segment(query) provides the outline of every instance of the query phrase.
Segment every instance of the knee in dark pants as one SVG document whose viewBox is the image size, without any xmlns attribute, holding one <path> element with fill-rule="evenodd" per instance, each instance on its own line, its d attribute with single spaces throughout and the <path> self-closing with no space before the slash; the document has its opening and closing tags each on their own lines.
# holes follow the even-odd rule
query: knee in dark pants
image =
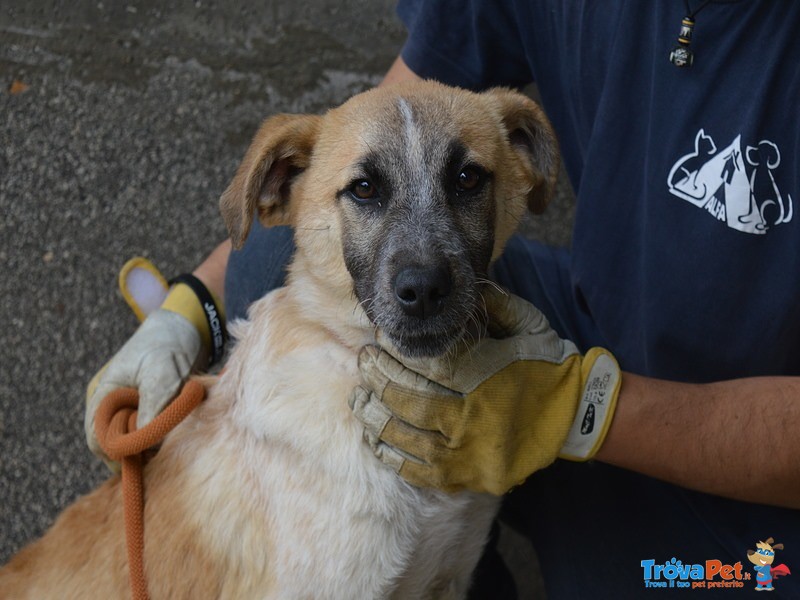
<svg viewBox="0 0 800 600">
<path fill-rule="evenodd" d="M 286 275 L 286 268 L 294 251 L 293 234 L 292 230 L 286 226 L 265 228 L 256 220 L 242 249 L 232 251 L 228 261 L 225 282 L 225 305 L 227 321 L 231 322 L 238 318 L 246 318 L 248 306 L 272 290 L 283 285 Z"/>
</svg>

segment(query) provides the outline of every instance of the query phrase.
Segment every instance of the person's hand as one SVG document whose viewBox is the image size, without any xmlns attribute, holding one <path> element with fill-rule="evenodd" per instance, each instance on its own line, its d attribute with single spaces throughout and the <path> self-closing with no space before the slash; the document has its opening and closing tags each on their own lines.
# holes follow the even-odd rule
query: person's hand
<svg viewBox="0 0 800 600">
<path fill-rule="evenodd" d="M 84 424 L 87 443 L 93 453 L 104 460 L 114 470 L 118 466 L 107 458 L 100 447 L 94 432 L 94 418 L 98 407 L 108 393 L 119 387 L 133 387 L 139 390 L 139 401 L 137 427 L 141 428 L 158 415 L 172 398 L 176 396 L 183 382 L 193 370 L 207 366 L 210 347 L 209 326 L 199 300 L 190 287 L 181 283 L 172 288 L 162 306 L 149 314 L 134 334 L 99 372 L 93 378 L 87 387 L 85 419 Z"/>
<path fill-rule="evenodd" d="M 350 406 L 365 428 L 365 437 L 376 455 L 413 485 L 438 488 L 451 493 L 465 489 L 501 495 L 525 480 L 529 475 L 553 462 L 559 456 L 575 460 L 589 460 L 600 447 L 610 424 L 620 387 L 621 374 L 615 358 L 606 350 L 594 347 L 583 357 L 571 342 L 560 339 L 537 309 L 518 297 L 491 289 L 485 294 L 490 335 L 470 348 L 463 346 L 458 354 L 440 359 L 402 363 L 385 350 L 371 345 L 362 349 L 358 360 L 363 382 L 351 395 Z"/>
</svg>

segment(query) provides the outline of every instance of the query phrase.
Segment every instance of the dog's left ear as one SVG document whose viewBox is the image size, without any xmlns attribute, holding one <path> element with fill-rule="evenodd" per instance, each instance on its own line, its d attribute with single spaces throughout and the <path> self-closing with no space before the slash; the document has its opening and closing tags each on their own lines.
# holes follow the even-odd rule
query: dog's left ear
<svg viewBox="0 0 800 600">
<path fill-rule="evenodd" d="M 530 210 L 536 214 L 543 213 L 554 191 L 558 174 L 559 152 L 555 134 L 547 118 L 539 105 L 521 93 L 505 88 L 495 88 L 486 92 L 497 104 L 511 144 L 523 163 L 531 172 L 531 188 L 528 194 L 527 203 Z"/>
<path fill-rule="evenodd" d="M 294 178 L 309 165 L 311 156 L 317 137 L 321 117 L 314 115 L 300 115 L 280 114 L 267 119 L 256 134 L 233 180 L 220 198 L 220 209 L 235 249 L 240 249 L 250 230 L 254 213 L 266 225 L 280 225 L 289 224 L 289 199 Z"/>
</svg>

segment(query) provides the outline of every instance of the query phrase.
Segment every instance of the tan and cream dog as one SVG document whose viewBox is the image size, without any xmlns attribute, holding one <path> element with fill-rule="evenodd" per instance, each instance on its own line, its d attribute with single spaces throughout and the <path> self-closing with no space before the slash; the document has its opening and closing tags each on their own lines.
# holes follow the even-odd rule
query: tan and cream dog
<svg viewBox="0 0 800 600">
<path fill-rule="evenodd" d="M 536 104 L 519 94 L 505 89 L 476 94 L 428 82 L 374 89 L 321 116 L 279 115 L 264 122 L 220 204 L 235 246 L 245 241 L 254 213 L 264 224 L 292 224 L 297 248 L 285 287 L 272 292 L 251 306 L 249 320 L 234 326 L 238 341 L 223 376 L 214 382 L 208 400 L 168 437 L 146 470 L 145 563 L 150 595 L 153 599 L 358 598 L 459 598 L 465 595 L 498 504 L 496 497 L 468 492 L 450 495 L 409 485 L 374 456 L 347 404 L 358 379 L 358 350 L 377 339 L 407 359 L 446 362 L 446 356 L 485 319 L 480 296 L 491 260 L 498 257 L 527 207 L 542 209 L 553 182 L 556 162 L 554 135 Z M 119 479 L 115 477 L 67 509 L 45 536 L 19 553 L 0 573 L 0 598 L 129 598 Z"/>
</svg>

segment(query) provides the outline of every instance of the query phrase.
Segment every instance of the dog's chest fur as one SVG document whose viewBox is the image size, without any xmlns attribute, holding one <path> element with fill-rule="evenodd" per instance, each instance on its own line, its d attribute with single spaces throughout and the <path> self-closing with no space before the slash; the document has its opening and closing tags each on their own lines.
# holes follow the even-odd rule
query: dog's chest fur
<svg viewBox="0 0 800 600">
<path fill-rule="evenodd" d="M 295 316 L 289 290 L 280 290 L 265 297 L 251 309 L 251 321 L 241 327 L 242 338 L 227 368 L 193 427 L 204 426 L 205 414 L 229 410 L 228 419 L 207 421 L 215 431 L 211 440 L 188 451 L 182 435 L 173 436 L 176 452 L 198 452 L 188 469 L 186 490 L 203 522 L 193 524 L 212 554 L 227 564 L 225 570 L 233 579 L 222 587 L 240 598 L 266 589 L 275 598 L 385 598 L 460 597 L 465 591 L 497 502 L 493 497 L 469 493 L 451 495 L 411 487 L 374 457 L 362 438 L 362 428 L 347 407 L 347 397 L 358 381 L 356 352 L 334 333 Z M 294 323 L 289 337 L 282 324 Z"/>
</svg>

